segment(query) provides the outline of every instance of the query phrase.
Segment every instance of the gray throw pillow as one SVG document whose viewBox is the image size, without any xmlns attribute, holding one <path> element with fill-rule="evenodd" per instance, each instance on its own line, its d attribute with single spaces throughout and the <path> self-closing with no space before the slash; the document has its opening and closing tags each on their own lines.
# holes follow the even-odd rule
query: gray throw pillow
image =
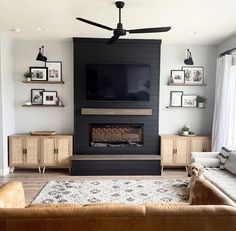
<svg viewBox="0 0 236 231">
<path fill-rule="evenodd" d="M 222 147 L 222 148 L 218 156 L 218 157 L 220 161 L 220 169 L 224 169 L 224 165 L 229 156 L 229 155 L 231 152 L 231 150 L 225 147 Z"/>
<path fill-rule="evenodd" d="M 234 151 L 232 151 L 229 155 L 229 156 L 224 165 L 224 168 L 228 171 L 235 175 L 236 175 L 236 152 Z"/>
</svg>

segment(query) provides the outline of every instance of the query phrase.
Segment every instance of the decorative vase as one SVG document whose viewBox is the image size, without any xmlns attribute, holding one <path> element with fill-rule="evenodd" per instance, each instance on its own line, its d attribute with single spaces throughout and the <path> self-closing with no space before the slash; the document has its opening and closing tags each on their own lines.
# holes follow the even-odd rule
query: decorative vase
<svg viewBox="0 0 236 231">
<path fill-rule="evenodd" d="M 31 81 L 31 79 L 32 78 L 28 77 L 27 76 L 26 81 Z"/>
<path fill-rule="evenodd" d="M 189 131 L 183 131 L 182 134 L 187 136 L 189 133 Z"/>
<path fill-rule="evenodd" d="M 199 108 L 201 108 L 205 107 L 205 103 L 201 102 L 199 102 L 198 105 Z"/>
</svg>

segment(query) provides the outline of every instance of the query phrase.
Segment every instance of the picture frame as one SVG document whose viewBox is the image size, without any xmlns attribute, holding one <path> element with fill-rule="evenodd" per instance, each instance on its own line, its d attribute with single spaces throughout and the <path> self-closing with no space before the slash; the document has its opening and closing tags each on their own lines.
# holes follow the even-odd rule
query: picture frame
<svg viewBox="0 0 236 231">
<path fill-rule="evenodd" d="M 183 70 L 185 71 L 184 83 L 186 84 L 195 85 L 200 85 L 204 84 L 204 67 L 200 66 L 190 66 L 192 67 L 187 66 L 183 66 L 182 69 Z"/>
<path fill-rule="evenodd" d="M 57 101 L 57 91 L 43 91 L 43 105 L 56 105 Z"/>
<path fill-rule="evenodd" d="M 46 67 L 30 67 L 29 70 L 31 74 L 31 81 L 47 81 L 48 79 L 48 68 Z"/>
<path fill-rule="evenodd" d="M 182 95 L 182 107 L 197 107 L 197 95 Z"/>
<path fill-rule="evenodd" d="M 43 103 L 43 95 L 44 89 L 31 89 L 31 104 L 34 105 L 42 105 Z"/>
<path fill-rule="evenodd" d="M 185 76 L 185 71 L 183 70 L 171 70 L 172 85 L 173 84 L 184 84 Z"/>
<path fill-rule="evenodd" d="M 170 94 L 170 107 L 182 107 L 182 99 L 183 91 L 171 91 Z"/>
<path fill-rule="evenodd" d="M 56 81 L 61 82 L 62 80 L 62 62 L 60 61 L 48 61 L 46 62 L 46 66 L 48 69 L 48 81 Z"/>
</svg>

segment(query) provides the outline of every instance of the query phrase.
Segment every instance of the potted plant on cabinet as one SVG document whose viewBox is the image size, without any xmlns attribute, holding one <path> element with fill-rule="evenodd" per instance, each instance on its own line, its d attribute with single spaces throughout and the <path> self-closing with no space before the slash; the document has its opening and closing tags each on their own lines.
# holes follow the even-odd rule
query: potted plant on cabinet
<svg viewBox="0 0 236 231">
<path fill-rule="evenodd" d="M 198 95 L 197 98 L 197 104 L 199 108 L 204 108 L 206 106 L 207 98 L 203 96 Z"/>
<path fill-rule="evenodd" d="M 23 75 L 25 77 L 26 81 L 31 81 L 31 79 L 32 75 L 30 71 L 26 71 Z"/>
<path fill-rule="evenodd" d="M 181 134 L 187 136 L 189 133 L 190 127 L 188 125 L 184 125 L 184 127 L 182 127 L 181 132 Z"/>
</svg>

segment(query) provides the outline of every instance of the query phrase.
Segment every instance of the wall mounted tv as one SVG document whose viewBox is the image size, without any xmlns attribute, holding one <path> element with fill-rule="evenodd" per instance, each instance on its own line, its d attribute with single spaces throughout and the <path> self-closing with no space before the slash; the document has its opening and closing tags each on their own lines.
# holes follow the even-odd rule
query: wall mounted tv
<svg viewBox="0 0 236 231">
<path fill-rule="evenodd" d="M 151 69 L 151 65 L 143 64 L 85 64 L 85 74 L 86 96 L 86 100 L 103 101 L 149 101 L 150 97 L 150 89 Z"/>
</svg>

